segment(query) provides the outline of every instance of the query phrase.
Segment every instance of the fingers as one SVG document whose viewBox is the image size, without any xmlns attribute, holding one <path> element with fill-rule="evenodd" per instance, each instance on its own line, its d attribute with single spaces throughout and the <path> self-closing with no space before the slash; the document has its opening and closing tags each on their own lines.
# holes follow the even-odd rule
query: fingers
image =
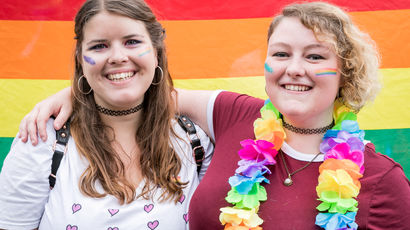
<svg viewBox="0 0 410 230">
<path fill-rule="evenodd" d="M 62 105 L 61 109 L 56 118 L 54 122 L 54 128 L 57 130 L 59 130 L 64 124 L 68 119 L 72 112 L 71 102 L 68 106 L 67 104 Z"/>
<path fill-rule="evenodd" d="M 37 104 L 32 111 L 25 117 L 27 117 L 26 121 L 26 126 L 28 134 L 29 139 L 30 138 L 32 145 L 36 146 L 38 142 L 37 135 L 37 123 L 36 119 L 38 115 L 39 110 Z"/>
<path fill-rule="evenodd" d="M 36 121 L 38 134 L 39 136 L 42 140 L 44 142 L 46 141 L 48 137 L 47 138 L 46 124 L 48 120 L 52 114 L 51 111 L 42 110 L 40 109 L 37 115 Z"/>
<path fill-rule="evenodd" d="M 20 138 L 22 142 L 26 143 L 28 138 L 27 125 L 28 113 L 22 120 L 19 126 L 18 138 Z"/>
</svg>

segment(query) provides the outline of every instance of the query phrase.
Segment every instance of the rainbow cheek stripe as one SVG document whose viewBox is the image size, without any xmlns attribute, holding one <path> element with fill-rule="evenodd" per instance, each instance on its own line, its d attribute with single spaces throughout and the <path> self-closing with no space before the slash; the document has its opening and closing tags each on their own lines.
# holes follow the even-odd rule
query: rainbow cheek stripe
<svg viewBox="0 0 410 230">
<path fill-rule="evenodd" d="M 264 65 L 265 70 L 270 73 L 274 73 L 273 72 L 272 66 L 271 68 L 266 62 Z"/>
<path fill-rule="evenodd" d="M 95 65 L 96 63 L 92 58 L 84 55 L 83 57 L 86 62 L 92 65 Z"/>
<path fill-rule="evenodd" d="M 323 70 L 319 70 L 315 71 L 315 76 L 319 77 L 326 76 L 336 76 L 337 74 L 337 69 L 321 69 Z"/>
<path fill-rule="evenodd" d="M 144 51 L 137 56 L 140 57 L 141 57 L 149 53 L 150 51 L 151 53 L 151 49 L 148 49 Z"/>
</svg>

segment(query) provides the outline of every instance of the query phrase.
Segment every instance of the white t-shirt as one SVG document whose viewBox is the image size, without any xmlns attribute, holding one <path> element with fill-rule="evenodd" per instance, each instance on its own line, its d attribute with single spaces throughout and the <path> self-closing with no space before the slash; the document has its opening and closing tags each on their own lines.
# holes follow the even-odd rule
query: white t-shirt
<svg viewBox="0 0 410 230">
<path fill-rule="evenodd" d="M 71 137 L 67 145 L 68 149 L 59 166 L 55 187 L 50 191 L 48 177 L 50 173 L 53 152 L 52 147 L 55 140 L 55 131 L 52 125 L 53 120 L 49 120 L 47 124 L 48 141 L 40 143 L 36 146 L 32 146 L 30 142 L 24 143 L 18 138 L 14 139 L 11 149 L 5 160 L 0 176 L 0 228 L 11 229 L 33 229 L 39 227 L 39 229 L 86 230 L 94 229 L 109 230 L 144 229 L 150 230 L 169 229 L 188 229 L 188 210 L 190 199 L 199 182 L 196 166 L 192 154 L 192 149 L 187 138 L 186 134 L 178 124 L 174 121 L 174 130 L 184 141 L 173 137 L 171 141 L 182 162 L 182 166 L 179 176 L 181 181 L 189 181 L 187 187 L 183 190 L 184 194 L 177 203 L 173 201 L 161 202 L 157 201 L 162 191 L 158 189 L 151 200 L 138 199 L 129 204 L 120 205 L 116 198 L 110 195 L 102 198 L 93 198 L 83 195 L 79 189 L 79 178 L 88 165 L 87 159 L 81 158 Z M 210 162 L 213 150 L 213 146 L 210 140 L 200 128 L 196 127 L 202 145 L 205 149 L 206 155 L 201 172 L 202 177 Z M 96 187 L 98 191 L 103 191 L 101 185 L 97 182 Z M 143 181 L 137 189 L 137 195 L 142 188 Z"/>
</svg>

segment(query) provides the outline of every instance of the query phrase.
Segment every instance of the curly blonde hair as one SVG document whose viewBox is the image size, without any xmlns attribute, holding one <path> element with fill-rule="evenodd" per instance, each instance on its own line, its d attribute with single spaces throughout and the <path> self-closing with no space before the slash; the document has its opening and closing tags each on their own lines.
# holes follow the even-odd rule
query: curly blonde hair
<svg viewBox="0 0 410 230">
<path fill-rule="evenodd" d="M 312 2 L 308 3 L 297 3 L 286 6 L 279 15 L 275 16 L 269 28 L 268 35 L 268 41 L 275 29 L 284 17 L 294 17 L 299 18 L 302 24 L 307 28 L 312 30 L 319 41 L 330 43 L 341 60 L 340 74 L 341 72 L 341 84 L 339 96 L 343 103 L 354 110 L 358 111 L 363 107 L 366 102 L 373 100 L 380 89 L 380 84 L 378 76 L 379 60 L 379 55 L 374 41 L 365 33 L 359 30 L 345 11 L 338 7 L 325 2 Z"/>
</svg>

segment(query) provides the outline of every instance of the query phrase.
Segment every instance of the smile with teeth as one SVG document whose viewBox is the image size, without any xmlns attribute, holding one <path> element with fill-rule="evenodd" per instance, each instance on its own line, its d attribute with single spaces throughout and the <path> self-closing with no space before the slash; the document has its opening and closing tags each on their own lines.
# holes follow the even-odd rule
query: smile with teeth
<svg viewBox="0 0 410 230">
<path fill-rule="evenodd" d="M 131 78 L 134 74 L 134 72 L 132 71 L 130 72 L 125 72 L 112 74 L 108 74 L 107 77 L 109 80 L 114 81 L 120 81 L 125 80 Z"/>
<path fill-rule="evenodd" d="M 298 85 L 284 85 L 284 88 L 291 91 L 307 91 L 311 89 L 312 88 L 308 86 Z"/>
</svg>

